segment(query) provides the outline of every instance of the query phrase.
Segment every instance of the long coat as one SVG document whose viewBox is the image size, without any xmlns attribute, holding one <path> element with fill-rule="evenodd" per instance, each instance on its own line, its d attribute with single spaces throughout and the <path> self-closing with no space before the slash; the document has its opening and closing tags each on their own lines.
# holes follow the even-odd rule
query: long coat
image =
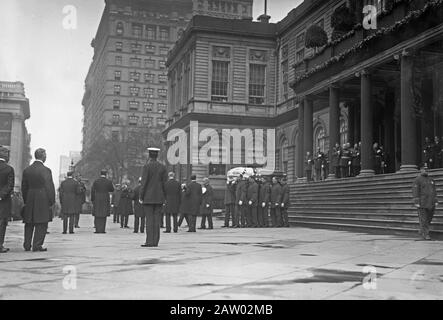
<svg viewBox="0 0 443 320">
<path fill-rule="evenodd" d="M 114 192 L 114 188 L 112 182 L 104 177 L 101 177 L 95 181 L 91 189 L 91 201 L 93 205 L 93 216 L 100 218 L 104 218 L 110 216 L 110 193 Z"/>
<path fill-rule="evenodd" d="M 214 192 L 212 186 L 208 185 L 206 187 L 205 185 L 206 190 L 202 195 L 201 214 L 206 216 L 212 214 L 213 212 L 213 202 Z"/>
<path fill-rule="evenodd" d="M 134 189 L 133 196 L 133 200 L 134 214 L 136 218 L 141 218 L 145 217 L 145 215 L 143 209 L 143 205 L 139 203 L 140 196 L 140 192 L 141 186 L 139 185 Z"/>
<path fill-rule="evenodd" d="M 436 191 L 436 186 L 434 180 L 432 179 L 427 175 L 421 175 L 415 179 L 412 189 L 415 203 L 419 205 L 422 209 L 431 209 L 435 208 L 435 205 L 438 201 Z"/>
<path fill-rule="evenodd" d="M 252 201 L 252 204 L 249 206 L 256 207 L 257 207 L 258 203 L 258 196 L 259 188 L 258 184 L 254 181 L 255 182 L 251 182 L 248 184 L 247 193 L 247 205 L 249 205 L 249 202 Z"/>
<path fill-rule="evenodd" d="M 141 188 L 140 193 L 140 197 L 144 205 L 163 205 L 165 201 L 165 184 L 167 180 L 167 171 L 165 166 L 154 159 L 150 159 L 148 163 L 144 166 L 143 170 Z"/>
<path fill-rule="evenodd" d="M 193 215 L 197 216 L 200 212 L 200 208 L 202 201 L 202 186 L 198 183 L 193 181 L 186 186 L 186 190 L 183 193 L 182 202 L 180 208 L 180 213 L 187 215 Z"/>
<path fill-rule="evenodd" d="M 281 190 L 281 203 L 284 204 L 284 207 L 287 208 L 290 206 L 290 189 L 288 184 L 283 184 Z"/>
<path fill-rule="evenodd" d="M 11 217 L 12 213 L 12 201 L 11 196 L 13 192 L 15 182 L 15 178 L 14 169 L 4 161 L 0 161 L 0 219 L 7 219 Z"/>
<path fill-rule="evenodd" d="M 242 201 L 244 206 L 247 200 L 247 191 L 248 185 L 247 181 L 243 180 L 239 181 L 236 188 L 236 201 L 238 206 L 240 200 L 241 201 Z"/>
<path fill-rule="evenodd" d="M 224 204 L 227 205 L 231 205 L 236 203 L 236 185 L 234 182 L 230 181 L 231 182 L 228 182 L 226 187 L 225 194 Z"/>
<path fill-rule="evenodd" d="M 52 173 L 50 169 L 46 167 L 41 161 L 35 161 L 32 165 L 26 168 L 23 173 L 22 184 L 23 199 L 25 204 L 23 219 L 23 223 L 47 223 L 53 220 L 53 213 L 51 208 L 55 203 L 55 189 L 52 177 Z"/>
<path fill-rule="evenodd" d="M 76 197 L 76 207 L 77 213 L 82 213 L 83 209 L 83 205 L 86 201 L 86 187 L 83 182 L 79 181 L 77 181 L 78 183 L 78 191 Z"/>
<path fill-rule="evenodd" d="M 270 196 L 271 208 L 275 208 L 280 206 L 281 197 L 282 191 L 281 185 L 278 183 L 272 185 L 271 190 Z"/>
<path fill-rule="evenodd" d="M 259 206 L 262 207 L 262 204 L 265 203 L 265 207 L 269 205 L 270 199 L 271 187 L 269 183 L 268 182 L 264 182 L 266 183 L 260 185 L 259 192 Z"/>
<path fill-rule="evenodd" d="M 178 214 L 180 209 L 181 195 L 181 188 L 180 184 L 177 180 L 173 179 L 171 179 L 166 182 L 165 186 L 166 198 L 165 208 L 164 209 L 166 214 Z"/>
<path fill-rule="evenodd" d="M 69 178 L 62 182 L 59 189 L 59 193 L 61 208 L 61 215 L 70 215 L 78 213 L 77 199 L 79 191 L 79 185 L 77 181 L 72 178 Z"/>
<path fill-rule="evenodd" d="M 128 216 L 133 214 L 133 192 L 131 189 L 127 188 L 122 190 L 120 200 L 117 208 L 119 216 Z"/>
</svg>

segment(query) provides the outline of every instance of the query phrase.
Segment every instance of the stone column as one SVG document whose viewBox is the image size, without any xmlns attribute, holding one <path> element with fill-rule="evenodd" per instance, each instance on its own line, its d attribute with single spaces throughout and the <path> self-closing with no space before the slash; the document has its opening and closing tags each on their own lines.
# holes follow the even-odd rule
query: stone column
<svg viewBox="0 0 443 320">
<path fill-rule="evenodd" d="M 413 57 L 407 52 L 403 52 L 401 59 L 401 144 L 402 148 L 401 153 L 401 163 L 400 172 L 417 171 L 417 157 L 416 146 L 418 145 L 417 140 L 417 136 L 416 119 L 414 113 L 413 104 L 414 98 L 412 90 L 411 92 L 412 84 L 413 62 Z"/>
<path fill-rule="evenodd" d="M 300 104 L 299 102 L 298 119 L 298 129 L 297 150 L 297 155 L 296 153 L 297 161 L 297 177 L 300 178 L 304 177 L 304 157 L 303 153 L 304 149 L 304 104 L 302 101 Z"/>
<path fill-rule="evenodd" d="M 362 164 L 360 176 L 363 177 L 367 176 L 371 176 L 375 174 L 374 167 L 374 162 L 373 145 L 374 141 L 373 134 L 373 108 L 372 104 L 371 83 L 371 77 L 368 71 L 364 70 L 361 73 L 361 140 L 362 144 L 361 149 L 361 162 Z"/>
<path fill-rule="evenodd" d="M 350 104 L 347 104 L 348 114 L 349 123 L 348 124 L 348 141 L 352 149 L 354 145 L 356 139 L 355 136 L 355 125 L 356 127 L 355 118 L 355 106 Z"/>
<path fill-rule="evenodd" d="M 336 86 L 331 86 L 329 90 L 329 105 L 330 107 L 329 114 L 329 163 L 330 161 L 329 168 L 329 174 L 328 179 L 335 179 L 334 168 L 332 162 L 333 156 L 333 149 L 336 143 L 340 143 L 340 89 Z"/>
<path fill-rule="evenodd" d="M 21 180 L 23 169 L 23 155 L 24 147 L 26 142 L 26 138 L 24 132 L 24 124 L 25 118 L 20 114 L 13 114 L 12 121 L 11 136 L 11 140 L 10 157 L 9 164 L 14 168 L 15 172 L 15 190 L 19 190 L 21 187 Z"/>
<path fill-rule="evenodd" d="M 304 131 L 303 138 L 304 136 L 303 149 L 303 160 L 309 151 L 313 155 L 313 100 L 306 96 L 303 102 L 304 106 Z M 305 165 L 303 161 L 303 177 L 307 176 L 306 175 L 306 169 Z"/>
</svg>

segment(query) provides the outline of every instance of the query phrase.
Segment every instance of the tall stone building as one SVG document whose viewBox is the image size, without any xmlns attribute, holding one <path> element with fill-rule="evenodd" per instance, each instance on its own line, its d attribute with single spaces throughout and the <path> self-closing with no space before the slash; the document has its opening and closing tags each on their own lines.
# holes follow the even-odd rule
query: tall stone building
<svg viewBox="0 0 443 320">
<path fill-rule="evenodd" d="M 127 141 L 136 131 L 145 133 L 154 132 L 159 134 L 164 129 L 168 104 L 168 80 L 166 64 L 168 52 L 179 38 L 194 14 L 200 14 L 252 20 L 252 0 L 209 1 L 192 0 L 106 0 L 106 6 L 96 35 L 91 44 L 94 49 L 94 56 L 85 83 L 85 94 L 82 102 L 84 109 L 83 140 L 83 157 L 95 149 L 95 145 L 101 137 L 113 141 Z M 136 164 L 142 165 L 139 160 Z"/>
<path fill-rule="evenodd" d="M 30 138 L 24 121 L 30 118 L 30 114 L 29 101 L 26 97 L 23 83 L 19 82 L 0 82 L 0 145 L 7 147 L 10 151 L 10 164 L 15 170 L 16 175 L 15 182 L 15 190 L 19 192 L 21 184 L 21 178 L 23 169 L 28 165 L 31 158 L 30 153 Z"/>
</svg>

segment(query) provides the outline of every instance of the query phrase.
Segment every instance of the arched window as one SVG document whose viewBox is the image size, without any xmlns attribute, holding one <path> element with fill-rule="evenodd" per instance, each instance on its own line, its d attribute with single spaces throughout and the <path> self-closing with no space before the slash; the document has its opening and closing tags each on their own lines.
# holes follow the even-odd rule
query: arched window
<svg viewBox="0 0 443 320">
<path fill-rule="evenodd" d="M 341 119 L 340 122 L 340 142 L 341 146 L 342 146 L 348 142 L 348 125 L 345 119 Z"/>
<path fill-rule="evenodd" d="M 281 170 L 285 173 L 287 173 L 288 169 L 289 153 L 289 144 L 287 139 L 285 138 L 283 138 L 281 143 L 280 152 L 280 166 Z"/>
<path fill-rule="evenodd" d="M 326 138 L 325 140 L 326 135 L 325 130 L 323 126 L 319 125 L 316 129 L 315 131 L 314 138 L 314 154 L 316 154 L 318 149 L 319 147 L 322 153 L 326 152 L 325 151 L 325 144 Z"/>
<path fill-rule="evenodd" d="M 117 24 L 116 31 L 117 35 L 123 35 L 124 33 L 124 26 L 122 22 L 118 22 Z"/>
</svg>

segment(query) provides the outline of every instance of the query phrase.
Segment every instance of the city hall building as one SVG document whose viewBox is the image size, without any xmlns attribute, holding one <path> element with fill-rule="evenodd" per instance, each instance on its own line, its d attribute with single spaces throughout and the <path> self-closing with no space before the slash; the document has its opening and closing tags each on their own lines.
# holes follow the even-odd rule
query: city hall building
<svg viewBox="0 0 443 320">
<path fill-rule="evenodd" d="M 287 173 L 295 203 L 299 188 L 295 182 L 306 182 L 304 157 L 308 151 L 313 154 L 318 148 L 328 154 L 336 143 L 361 143 L 361 174 L 359 180 L 363 185 L 382 178 L 374 176 L 374 161 L 373 144 L 377 142 L 384 147 L 389 159 L 386 179 L 394 180 L 407 177 L 402 187 L 410 187 L 409 174 L 416 175 L 417 166 L 421 164 L 425 137 L 443 136 L 443 1 L 327 1 L 306 0 L 278 23 L 269 23 L 269 16 L 260 16 L 260 22 L 240 21 L 233 23 L 222 19 L 198 16 L 193 18 L 180 41 L 176 44 L 168 59 L 169 96 L 167 128 L 164 132 L 165 138 L 172 129 L 189 130 L 190 121 L 199 121 L 200 130 L 211 128 L 221 130 L 225 128 L 276 128 L 276 169 Z M 197 165 L 189 163 L 174 168 L 183 180 L 196 173 L 199 179 L 209 175 L 221 199 L 228 165 Z M 376 10 L 377 29 L 364 28 L 363 5 L 372 5 Z M 353 24 L 343 31 L 337 24 L 337 12 L 353 13 Z M 312 30 L 313 24 L 326 32 L 327 40 L 313 47 Z M 323 188 L 345 189 L 347 182 L 356 184 L 356 178 L 338 182 L 323 182 Z M 410 198 L 409 189 L 402 196 Z M 339 208 L 339 204 L 331 202 L 332 207 Z M 316 187 L 304 185 L 303 190 Z M 379 200 L 381 206 L 387 203 Z M 300 209 L 307 209 L 300 203 Z"/>
</svg>

